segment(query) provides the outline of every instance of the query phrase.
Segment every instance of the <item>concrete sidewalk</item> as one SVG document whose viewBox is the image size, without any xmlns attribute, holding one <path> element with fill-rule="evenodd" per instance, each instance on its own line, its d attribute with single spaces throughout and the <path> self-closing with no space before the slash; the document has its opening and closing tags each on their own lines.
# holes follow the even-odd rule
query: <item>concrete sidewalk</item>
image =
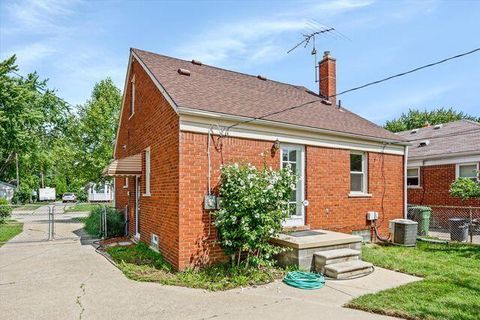
<svg viewBox="0 0 480 320">
<path fill-rule="evenodd" d="M 418 280 L 418 278 L 378 268 L 372 275 L 360 279 L 344 281 L 327 281 L 326 287 L 312 291 L 295 289 L 278 282 L 254 288 L 237 289 L 224 292 L 208 292 L 201 290 L 137 282 L 128 279 L 115 267 L 89 245 L 81 245 L 79 240 L 59 240 L 47 242 L 7 244 L 0 248 L 0 313 L 4 319 L 208 319 L 301 319 L 305 318 L 344 319 L 388 319 L 390 318 L 340 307 L 356 296 L 381 290 Z M 78 225 L 74 223 L 64 223 L 62 228 L 70 228 L 71 234 L 78 233 Z M 67 229 L 61 231 L 67 235 Z"/>
</svg>

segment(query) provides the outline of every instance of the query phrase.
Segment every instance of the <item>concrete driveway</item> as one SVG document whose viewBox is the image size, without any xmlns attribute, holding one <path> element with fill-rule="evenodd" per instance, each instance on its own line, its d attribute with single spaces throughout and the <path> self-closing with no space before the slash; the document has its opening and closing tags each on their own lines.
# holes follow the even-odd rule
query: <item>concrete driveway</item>
<svg viewBox="0 0 480 320">
<path fill-rule="evenodd" d="M 62 235 L 73 239 L 44 242 L 18 243 L 8 243 L 0 248 L 0 313 L 4 319 L 212 319 L 320 319 L 392 319 L 390 318 L 340 307 L 356 296 L 381 290 L 418 280 L 418 278 L 378 268 L 372 275 L 360 279 L 344 281 L 328 281 L 326 287 L 314 291 L 298 290 L 277 282 L 263 286 L 212 293 L 201 290 L 137 282 L 128 279 L 90 245 L 82 245 L 78 237 L 80 225 L 76 223 L 64 223 L 59 226 Z"/>
</svg>

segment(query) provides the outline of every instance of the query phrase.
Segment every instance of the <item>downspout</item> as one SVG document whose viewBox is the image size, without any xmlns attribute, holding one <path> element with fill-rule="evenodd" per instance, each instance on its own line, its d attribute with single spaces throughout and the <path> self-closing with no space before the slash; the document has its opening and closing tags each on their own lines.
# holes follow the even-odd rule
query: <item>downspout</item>
<svg viewBox="0 0 480 320">
<path fill-rule="evenodd" d="M 407 206 L 407 167 L 408 161 L 407 163 L 408 153 L 408 146 L 405 146 L 404 149 L 404 219 L 407 219 L 407 215 L 408 211 Z"/>
</svg>

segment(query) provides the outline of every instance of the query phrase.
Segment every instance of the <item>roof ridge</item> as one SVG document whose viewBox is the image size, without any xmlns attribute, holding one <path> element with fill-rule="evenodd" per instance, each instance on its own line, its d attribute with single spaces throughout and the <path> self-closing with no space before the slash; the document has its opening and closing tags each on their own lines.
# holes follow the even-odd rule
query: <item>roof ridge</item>
<svg viewBox="0 0 480 320">
<path fill-rule="evenodd" d="M 233 73 L 254 78 L 256 79 L 258 75 L 254 75 L 234 70 L 232 70 L 208 64 L 202 63 L 202 66 L 204 66 L 231 73 Z M 289 83 L 276 80 L 273 80 L 267 77 L 267 79 L 263 81 L 269 81 L 288 86 L 293 87 L 300 90 L 304 90 L 310 93 L 317 94 L 311 90 L 302 85 L 297 85 Z M 191 61 L 162 54 L 146 50 L 131 47 L 130 49 L 132 50 L 141 51 L 170 59 L 175 60 L 183 61 L 184 62 L 191 63 Z"/>
<path fill-rule="evenodd" d="M 480 126 L 480 123 L 476 121 L 468 119 L 467 119 L 464 118 L 453 121 L 440 123 L 438 124 L 447 125 L 460 122 L 466 122 Z M 434 125 L 430 125 L 426 127 L 421 127 L 417 128 L 409 129 L 402 131 L 396 132 L 396 134 L 400 134 L 412 132 L 410 131 L 415 130 L 425 130 L 432 129 L 436 124 Z"/>
</svg>

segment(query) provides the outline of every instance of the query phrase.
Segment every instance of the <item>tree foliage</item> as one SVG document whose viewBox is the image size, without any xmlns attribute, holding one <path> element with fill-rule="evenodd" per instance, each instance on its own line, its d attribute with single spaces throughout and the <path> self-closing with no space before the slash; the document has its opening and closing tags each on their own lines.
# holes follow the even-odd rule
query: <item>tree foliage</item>
<svg viewBox="0 0 480 320">
<path fill-rule="evenodd" d="M 384 127 L 389 131 L 396 132 L 404 131 L 422 127 L 426 124 L 432 125 L 450 122 L 458 120 L 465 119 L 476 121 L 480 121 L 480 117 L 477 118 L 455 110 L 452 108 L 447 109 L 445 108 L 439 108 L 431 111 L 424 110 L 410 109 L 407 113 L 403 113 L 398 119 L 387 121 Z"/>
<path fill-rule="evenodd" d="M 218 231 L 222 246 L 227 255 L 233 256 L 239 266 L 243 260 L 246 267 L 250 263 L 257 265 L 268 263 L 276 252 L 278 252 L 278 248 L 269 243 L 270 238 L 278 235 L 282 228 L 282 221 L 287 217 L 288 201 L 295 186 L 296 178 L 289 167 L 277 171 L 265 168 L 259 170 L 251 165 L 240 165 L 236 163 L 221 167 L 221 177 L 220 194 L 222 198 L 221 209 L 215 213 L 215 225 Z"/>
<path fill-rule="evenodd" d="M 112 80 L 109 78 L 98 83 L 94 87 L 90 98 L 87 103 L 79 107 L 79 120 L 76 129 L 75 143 L 80 148 L 77 148 L 77 158 L 80 160 L 76 166 L 79 170 L 82 180 L 88 182 L 98 182 L 102 180 L 102 171 L 112 158 L 113 153 L 114 141 L 116 133 L 120 108 L 122 97 L 120 91 L 114 84 Z"/>
<path fill-rule="evenodd" d="M 450 194 L 454 197 L 459 198 L 463 201 L 476 198 L 480 198 L 480 183 L 470 178 L 458 178 L 451 184 L 450 189 Z"/>
<path fill-rule="evenodd" d="M 113 141 L 115 136 L 122 95 L 110 79 L 103 80 L 95 85 L 91 97 L 86 103 L 75 108 L 70 108 L 66 102 L 56 96 L 55 92 L 49 89 L 46 80 L 41 80 L 36 72 L 23 77 L 17 76 L 16 56 L 13 56 L 0 63 L 0 180 L 11 182 L 16 181 L 16 158 L 18 154 L 20 180 L 21 202 L 30 201 L 32 192 L 42 185 L 56 187 L 58 196 L 65 192 L 80 192 L 88 182 L 102 181 L 102 170 L 109 162 L 113 153 Z M 24 199 L 27 194 L 30 199 Z"/>
</svg>

